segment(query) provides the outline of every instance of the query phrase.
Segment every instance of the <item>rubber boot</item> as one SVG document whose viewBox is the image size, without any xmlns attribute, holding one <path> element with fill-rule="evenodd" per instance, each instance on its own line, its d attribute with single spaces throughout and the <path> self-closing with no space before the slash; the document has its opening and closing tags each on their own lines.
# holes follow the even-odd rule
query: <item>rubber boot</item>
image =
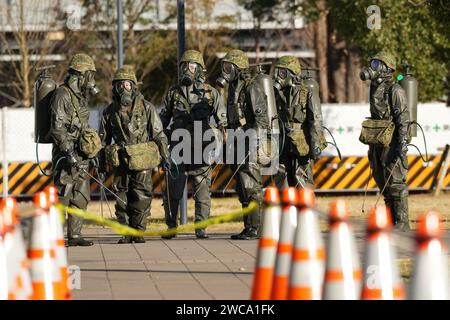
<svg viewBox="0 0 450 320">
<path fill-rule="evenodd" d="M 408 212 L 408 199 L 406 198 L 400 198 L 398 199 L 392 199 L 392 205 L 391 210 L 393 213 L 393 218 L 395 217 L 394 223 L 395 227 L 395 229 L 402 231 L 410 231 Z"/>
</svg>

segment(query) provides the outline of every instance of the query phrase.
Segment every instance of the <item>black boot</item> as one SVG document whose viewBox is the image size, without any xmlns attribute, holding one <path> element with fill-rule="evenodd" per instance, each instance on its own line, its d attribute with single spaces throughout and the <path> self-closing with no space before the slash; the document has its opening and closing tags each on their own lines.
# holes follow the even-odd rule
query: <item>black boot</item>
<svg viewBox="0 0 450 320">
<path fill-rule="evenodd" d="M 123 236 L 118 242 L 118 244 L 128 244 L 132 243 L 132 236 L 126 235 L 127 236 Z"/>
<path fill-rule="evenodd" d="M 93 242 L 85 239 L 81 237 L 74 237 L 68 239 L 67 244 L 69 247 L 74 246 L 92 246 L 93 244 Z"/>
<path fill-rule="evenodd" d="M 257 239 L 258 237 L 258 233 L 256 229 L 252 228 L 247 228 L 249 229 L 244 229 L 240 234 L 236 234 L 231 236 L 231 239 L 238 240 L 248 240 Z"/>
<path fill-rule="evenodd" d="M 392 201 L 392 205 L 391 209 L 395 214 L 396 219 L 395 220 L 394 225 L 395 223 L 395 229 L 406 232 L 411 230 L 409 225 L 408 208 L 408 203 L 407 198 L 401 198 L 399 199 L 393 199 Z"/>
<path fill-rule="evenodd" d="M 248 229 L 246 228 L 244 228 L 243 231 L 240 232 L 242 233 L 230 235 L 232 236 L 230 238 L 234 240 L 238 240 L 242 238 L 248 231 Z"/>
<path fill-rule="evenodd" d="M 204 229 L 196 229 L 195 232 L 197 238 L 200 239 L 205 239 L 209 238 Z"/>
<path fill-rule="evenodd" d="M 133 241 L 136 243 L 144 243 L 147 241 L 143 238 L 145 237 L 141 237 L 135 236 L 134 238 L 133 236 Z"/>
</svg>

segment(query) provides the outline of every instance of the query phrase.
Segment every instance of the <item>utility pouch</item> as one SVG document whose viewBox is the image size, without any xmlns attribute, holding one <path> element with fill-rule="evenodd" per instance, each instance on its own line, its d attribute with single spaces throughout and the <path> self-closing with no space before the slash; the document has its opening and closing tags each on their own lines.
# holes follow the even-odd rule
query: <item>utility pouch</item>
<svg viewBox="0 0 450 320">
<path fill-rule="evenodd" d="M 295 123 L 294 125 L 293 123 L 293 128 L 289 133 L 288 131 L 287 136 L 290 140 L 295 149 L 296 152 L 301 156 L 305 156 L 309 154 L 310 148 L 308 144 L 304 133 L 302 129 L 301 128 L 301 124 L 299 124 Z"/>
<path fill-rule="evenodd" d="M 80 135 L 79 142 L 80 150 L 89 158 L 94 158 L 102 148 L 101 140 L 96 130 L 92 128 L 85 128 L 87 129 L 83 129 Z"/>
<path fill-rule="evenodd" d="M 359 139 L 363 143 L 368 145 L 377 146 L 389 146 L 392 140 L 393 134 L 395 129 L 395 125 L 393 121 L 389 120 L 382 120 L 368 119 L 364 121 L 363 120 L 361 133 Z"/>
<path fill-rule="evenodd" d="M 125 161 L 129 169 L 135 171 L 142 171 L 152 169 L 156 167 L 160 164 L 160 155 L 159 150 L 157 145 L 153 140 L 148 142 L 131 145 L 125 146 L 125 150 L 127 155 Z"/>
<path fill-rule="evenodd" d="M 113 168 L 118 167 L 119 167 L 120 164 L 119 155 L 120 146 L 113 144 L 114 145 L 109 145 L 105 147 L 105 160 L 107 165 Z"/>
</svg>

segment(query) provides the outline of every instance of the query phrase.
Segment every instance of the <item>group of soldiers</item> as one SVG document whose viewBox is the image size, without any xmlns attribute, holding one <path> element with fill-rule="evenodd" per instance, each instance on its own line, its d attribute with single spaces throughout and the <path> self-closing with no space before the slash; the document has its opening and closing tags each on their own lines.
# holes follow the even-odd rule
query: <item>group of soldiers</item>
<svg viewBox="0 0 450 320">
<path fill-rule="evenodd" d="M 56 90 L 51 103 L 51 124 L 50 133 L 53 143 L 54 182 L 58 188 L 61 202 L 67 206 L 86 209 L 90 198 L 90 168 L 95 167 L 101 180 L 108 171 L 114 173 L 113 190 L 117 197 L 115 212 L 119 222 L 139 230 L 145 230 L 150 211 L 152 195 L 152 169 L 160 164 L 165 172 L 165 188 L 163 195 L 166 225 L 170 228 L 177 228 L 177 217 L 186 180 L 191 179 L 195 203 L 195 222 L 208 219 L 211 207 L 211 164 L 205 161 L 201 163 L 175 163 L 171 154 L 174 144 L 170 138 L 173 131 L 180 128 L 193 132 L 194 122 L 200 122 L 204 129 L 213 127 L 224 133 L 226 129 L 271 129 L 267 120 L 268 100 L 263 89 L 252 74 L 247 55 L 242 50 L 232 50 L 221 60 L 221 73 L 216 82 L 219 88 L 226 88 L 226 97 L 207 82 L 206 66 L 201 53 L 194 50 L 187 50 L 181 59 L 179 80 L 169 90 L 165 97 L 162 109 L 159 115 L 153 104 L 146 100 L 139 90 L 135 72 L 129 65 L 118 69 L 112 81 L 113 102 L 104 110 L 98 135 L 88 124 L 89 116 L 88 97 L 97 92 L 94 78 L 96 70 L 94 60 L 86 54 L 77 54 L 72 57 L 64 83 Z M 302 82 L 300 61 L 294 56 L 282 56 L 274 64 L 273 85 L 276 104 L 277 118 L 280 123 L 283 146 L 279 151 L 279 168 L 273 179 L 279 189 L 289 186 L 313 186 L 313 162 L 318 159 L 325 148 L 320 100 L 317 95 Z M 370 96 L 371 116 L 378 119 L 393 119 L 396 126 L 395 137 L 388 147 L 370 146 L 369 157 L 375 178 L 392 212 L 394 223 L 407 224 L 406 150 L 405 121 L 409 120 L 403 90 L 392 80 L 396 62 L 388 55 L 383 54 L 371 60 L 372 74 Z M 244 208 L 253 201 L 262 205 L 262 187 L 261 164 L 248 158 L 230 165 L 236 175 L 239 200 Z M 259 209 L 244 217 L 244 228 L 241 233 L 232 235 L 232 239 L 257 239 L 261 223 Z M 94 244 L 81 236 L 82 218 L 70 215 L 68 219 L 68 246 L 89 246 Z M 141 243 L 146 241 L 143 237 L 123 236 L 118 243 Z M 208 237 L 204 229 L 195 229 L 196 238 L 203 239 Z M 190 149 L 198 148 L 198 141 L 192 140 Z M 400 167 L 392 165 L 397 158 L 402 159 Z M 373 61 L 379 61 L 379 69 L 372 68 Z M 163 237 L 169 240 L 177 234 Z"/>
</svg>

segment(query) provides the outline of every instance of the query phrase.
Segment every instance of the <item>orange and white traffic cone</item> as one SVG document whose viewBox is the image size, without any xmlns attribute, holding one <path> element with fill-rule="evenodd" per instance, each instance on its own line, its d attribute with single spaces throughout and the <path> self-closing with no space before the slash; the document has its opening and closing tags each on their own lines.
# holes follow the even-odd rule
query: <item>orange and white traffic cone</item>
<svg viewBox="0 0 450 320">
<path fill-rule="evenodd" d="M 419 217 L 417 236 L 417 245 L 414 272 L 409 294 L 410 299 L 419 300 L 446 300 L 450 299 L 450 287 L 448 271 L 448 256 L 447 249 L 441 238 L 443 231 L 443 225 L 441 221 L 441 215 L 435 211 L 431 211 Z"/>
<path fill-rule="evenodd" d="M 405 292 L 403 283 L 401 279 L 396 261 L 396 252 L 391 234 L 392 224 L 391 216 L 389 210 L 386 206 L 379 206 L 372 209 L 368 218 L 367 240 L 364 270 L 364 282 L 361 295 L 361 299 L 366 300 L 400 300 L 405 298 Z"/>
<path fill-rule="evenodd" d="M 6 250 L 4 240 L 7 230 L 4 220 L 3 213 L 0 208 L 0 300 L 8 300 L 9 296 L 9 285 L 8 287 L 9 279 Z"/>
<path fill-rule="evenodd" d="M 33 290 L 33 294 L 32 298 L 35 300 L 62 300 L 63 296 L 60 284 L 61 280 L 61 276 L 57 267 L 55 259 L 55 246 L 50 236 L 49 207 L 50 207 L 49 200 L 44 192 L 39 192 L 35 197 L 34 201 L 36 207 L 36 211 L 32 221 L 30 245 L 28 252 L 28 257 L 30 262 Z"/>
<path fill-rule="evenodd" d="M 317 213 L 313 208 L 315 205 L 315 198 L 314 191 L 310 189 L 300 189 L 298 195 L 299 199 L 299 208 L 297 219 L 297 226 L 294 239 L 294 247 L 289 282 L 288 299 L 293 300 L 320 300 L 322 296 L 322 289 L 325 265 L 325 251 L 318 218 Z"/>
<path fill-rule="evenodd" d="M 32 288 L 30 272 L 21 228 L 17 216 L 17 205 L 15 199 L 11 197 L 7 197 L 0 204 L 0 210 L 2 212 L 6 226 L 9 232 L 5 235 L 6 253 L 11 272 L 11 288 L 10 299 L 27 300 L 31 298 L 32 292 Z"/>
<path fill-rule="evenodd" d="M 281 212 L 280 205 L 279 193 L 277 188 L 270 187 L 265 189 L 264 200 L 264 208 L 262 211 L 262 223 L 259 242 L 258 243 L 258 250 L 251 297 L 252 300 L 266 300 L 270 299 L 272 287 L 272 283 L 276 256 L 277 246 L 279 238 L 279 231 L 280 225 L 279 221 Z"/>
<path fill-rule="evenodd" d="M 360 298 L 361 288 L 362 272 L 354 235 L 352 230 L 348 223 L 349 211 L 346 200 L 336 200 L 330 204 L 329 223 L 329 235 L 327 245 L 327 258 L 325 275 L 323 300 L 357 300 Z"/>
<path fill-rule="evenodd" d="M 49 202 L 50 207 L 49 211 L 50 233 L 51 239 L 55 246 L 56 264 L 61 276 L 61 288 L 64 299 L 69 300 L 71 299 L 71 293 L 70 289 L 68 285 L 68 263 L 64 239 L 63 223 L 60 212 L 55 206 L 59 200 L 56 188 L 52 186 L 45 188 L 45 192 Z"/>
<path fill-rule="evenodd" d="M 271 299 L 276 300 L 287 300 L 289 282 L 289 276 L 291 264 L 293 247 L 294 236 L 297 225 L 297 208 L 298 194 L 297 189 L 293 187 L 283 189 L 282 194 L 282 209 L 280 227 L 280 232 L 275 265 L 275 271 L 272 288 Z"/>
</svg>

